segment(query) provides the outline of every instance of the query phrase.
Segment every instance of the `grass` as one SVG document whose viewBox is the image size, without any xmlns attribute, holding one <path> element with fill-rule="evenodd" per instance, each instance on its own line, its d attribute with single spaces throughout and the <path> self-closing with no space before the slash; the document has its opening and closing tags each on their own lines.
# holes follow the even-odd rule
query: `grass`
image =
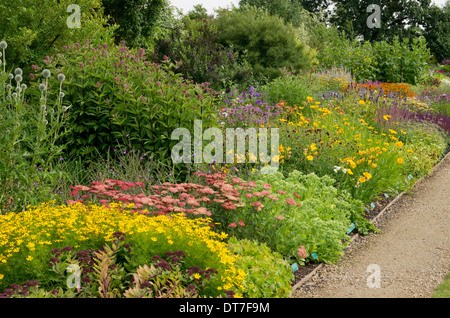
<svg viewBox="0 0 450 318">
<path fill-rule="evenodd" d="M 450 270 L 449 273 L 448 273 L 445 281 L 438 286 L 431 297 L 432 298 L 450 298 Z"/>
</svg>

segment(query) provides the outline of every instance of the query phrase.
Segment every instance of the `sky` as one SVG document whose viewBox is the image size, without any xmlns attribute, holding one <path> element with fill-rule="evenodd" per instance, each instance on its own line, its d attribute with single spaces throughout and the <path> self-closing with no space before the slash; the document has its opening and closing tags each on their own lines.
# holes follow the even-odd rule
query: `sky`
<svg viewBox="0 0 450 318">
<path fill-rule="evenodd" d="M 184 13 L 186 13 L 192 9 L 195 4 L 201 4 L 207 9 L 209 13 L 213 13 L 214 9 L 221 8 L 225 8 L 232 5 L 238 6 L 239 0 L 169 0 L 173 6 L 175 6 L 183 10 Z M 446 0 L 432 0 L 432 3 L 434 3 L 441 7 L 443 6 Z"/>
</svg>

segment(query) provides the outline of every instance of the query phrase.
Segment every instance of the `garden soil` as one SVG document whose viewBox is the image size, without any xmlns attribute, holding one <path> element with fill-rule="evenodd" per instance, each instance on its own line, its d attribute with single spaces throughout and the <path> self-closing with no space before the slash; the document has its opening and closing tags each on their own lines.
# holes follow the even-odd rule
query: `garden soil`
<svg viewBox="0 0 450 318">
<path fill-rule="evenodd" d="M 430 298 L 435 288 L 444 281 L 450 267 L 450 155 L 447 155 L 435 169 L 432 173 L 416 184 L 413 189 L 401 197 L 376 218 L 375 224 L 382 233 L 365 236 L 357 236 L 346 250 L 344 255 L 336 264 L 323 264 L 315 273 L 293 292 L 292 298 Z"/>
</svg>

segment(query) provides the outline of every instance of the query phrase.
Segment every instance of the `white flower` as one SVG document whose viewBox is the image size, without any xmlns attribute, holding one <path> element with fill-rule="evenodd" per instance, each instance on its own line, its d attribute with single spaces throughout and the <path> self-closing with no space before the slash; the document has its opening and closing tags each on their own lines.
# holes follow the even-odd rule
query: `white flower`
<svg viewBox="0 0 450 318">
<path fill-rule="evenodd" d="M 345 175 L 347 173 L 347 169 L 343 168 L 345 169 L 342 170 Z"/>
<path fill-rule="evenodd" d="M 16 68 L 14 72 L 15 75 L 22 75 L 23 73 L 22 69 L 18 68 Z"/>
<path fill-rule="evenodd" d="M 14 75 L 13 74 L 9 74 L 8 77 L 9 79 L 13 79 L 14 77 Z"/>
<path fill-rule="evenodd" d="M 23 80 L 22 76 L 18 74 L 18 75 L 15 76 L 15 81 L 19 83 L 20 82 Z"/>
<path fill-rule="evenodd" d="M 341 168 L 342 167 L 336 166 L 335 167 L 334 172 L 337 173 Z"/>
<path fill-rule="evenodd" d="M 22 90 L 26 90 L 27 89 L 27 85 L 25 84 L 21 84 L 21 86 Z"/>
<path fill-rule="evenodd" d="M 7 44 L 5 41 L 1 41 L 0 44 L 0 48 L 2 49 L 6 49 L 8 45 Z"/>
<path fill-rule="evenodd" d="M 45 78 L 49 78 L 51 74 L 51 73 L 48 69 L 44 69 L 42 73 L 42 76 Z"/>
<path fill-rule="evenodd" d="M 65 75 L 61 73 L 59 75 L 58 73 L 57 79 L 61 82 L 65 80 Z"/>
<path fill-rule="evenodd" d="M 46 85 L 42 83 L 42 84 L 39 85 L 39 90 L 42 92 L 46 90 Z"/>
</svg>

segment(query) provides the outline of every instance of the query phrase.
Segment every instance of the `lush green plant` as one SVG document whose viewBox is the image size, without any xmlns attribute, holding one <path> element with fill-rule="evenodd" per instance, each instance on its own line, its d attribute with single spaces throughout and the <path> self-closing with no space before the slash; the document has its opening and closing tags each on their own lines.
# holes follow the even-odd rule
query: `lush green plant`
<svg viewBox="0 0 450 318">
<path fill-rule="evenodd" d="M 121 144 L 125 148 L 129 146 L 162 162 L 170 160 L 171 150 L 177 141 L 171 140 L 172 131 L 179 127 L 191 128 L 194 120 L 202 120 L 205 126 L 214 123 L 213 105 L 214 95 L 207 84 L 192 84 L 183 80 L 180 74 L 174 74 L 175 65 L 166 59 L 161 65 L 147 62 L 144 49 L 130 50 L 122 43 L 120 47 L 104 45 L 94 46 L 88 41 L 82 45 L 78 43 L 67 47 L 53 58 L 46 59 L 47 67 L 55 72 L 65 72 L 67 81 L 66 99 L 73 105 L 69 112 L 68 123 L 72 129 L 70 134 L 66 135 L 64 142 L 69 145 L 68 157 L 82 157 L 86 163 L 100 156 L 106 157 L 107 150 Z M 56 85 L 51 80 L 49 85 Z"/>
<path fill-rule="evenodd" d="M 119 25 L 114 32 L 115 41 L 117 44 L 121 41 L 125 41 L 128 47 L 133 47 L 150 48 L 159 37 L 163 37 L 167 35 L 167 30 L 174 21 L 168 0 L 100 0 L 102 7 L 104 10 L 104 15 L 108 17 L 109 22 Z"/>
<path fill-rule="evenodd" d="M 159 39 L 154 52 L 157 56 L 157 62 L 163 61 L 164 56 L 168 56 L 173 61 L 181 62 L 177 72 L 182 74 L 187 79 L 192 80 L 196 83 L 210 82 L 213 89 L 227 89 L 234 85 L 247 86 L 252 82 L 252 71 L 251 67 L 246 60 L 244 55 L 240 56 L 231 48 L 225 47 L 218 42 L 219 35 L 213 17 L 203 16 L 197 19 L 194 11 L 182 18 L 182 25 L 172 28 L 171 32 L 167 37 Z"/>
<path fill-rule="evenodd" d="M 235 237 L 231 237 L 228 241 L 229 247 L 232 252 L 240 256 L 239 260 L 237 261 L 236 266 L 244 270 L 246 274 L 246 278 L 243 284 L 243 289 L 238 292 L 245 298 L 286 298 L 290 297 L 292 290 L 291 284 L 294 278 L 292 270 L 289 264 L 282 257 L 279 253 L 273 252 L 263 243 L 258 242 L 245 239 L 239 240 Z"/>
<path fill-rule="evenodd" d="M 313 56 L 312 52 L 308 51 L 303 43 L 300 42 L 295 28 L 285 23 L 282 18 L 276 16 L 272 16 L 263 10 L 253 7 L 245 7 L 231 11 L 225 10 L 218 12 L 217 23 L 219 33 L 220 43 L 231 46 L 235 49 L 242 53 L 247 52 L 247 60 L 252 65 L 255 75 L 268 79 L 273 79 L 281 74 L 279 68 L 286 67 L 288 68 L 308 70 L 311 66 Z"/>
<path fill-rule="evenodd" d="M 75 3 L 79 6 L 80 20 L 80 26 L 71 28 L 67 25 L 68 20 L 73 23 L 77 22 L 71 19 L 71 15 L 77 11 L 67 12 L 68 8 L 75 2 L 69 0 L 36 2 L 31 0 L 5 0 L 0 5 L 0 39 L 6 41 L 9 45 L 9 64 L 13 67 L 20 67 L 24 69 L 26 76 L 29 72 L 31 64 L 40 64 L 45 56 L 54 54 L 56 50 L 64 45 L 82 41 L 87 38 L 96 43 L 110 43 L 116 26 L 108 26 L 102 14 L 101 0 L 82 0 Z"/>
<path fill-rule="evenodd" d="M 376 80 L 389 83 L 398 82 L 404 82 L 412 84 L 419 83 L 421 77 L 426 71 L 427 61 L 430 55 L 429 50 L 423 37 L 413 39 L 410 43 L 408 39 L 401 41 L 396 38 L 391 42 L 383 41 L 379 41 L 372 43 L 366 41 L 362 43 L 354 41 L 351 46 L 345 46 L 338 48 L 330 46 L 325 47 L 319 54 L 319 59 L 321 67 L 330 68 L 339 60 L 339 65 L 351 71 L 353 76 L 357 82 L 368 80 Z"/>
<path fill-rule="evenodd" d="M 317 254 L 317 260 L 330 263 L 335 261 L 342 255 L 345 242 L 349 239 L 347 232 L 353 222 L 361 233 L 367 233 L 375 228 L 363 218 L 362 202 L 351 199 L 349 194 L 334 187 L 335 180 L 327 176 L 319 177 L 313 173 L 305 175 L 298 171 L 292 171 L 286 179 L 280 172 L 260 175 L 253 191 L 246 194 L 244 201 L 247 206 L 235 210 L 232 216 L 236 222 L 231 224 L 232 234 L 239 238 L 253 239 L 263 242 L 273 250 L 281 254 L 285 258 L 304 264 L 306 258 L 311 262 L 314 258 L 312 252 Z M 298 253 L 302 245 L 306 253 Z M 237 226 L 238 222 L 241 226 Z"/>
</svg>

